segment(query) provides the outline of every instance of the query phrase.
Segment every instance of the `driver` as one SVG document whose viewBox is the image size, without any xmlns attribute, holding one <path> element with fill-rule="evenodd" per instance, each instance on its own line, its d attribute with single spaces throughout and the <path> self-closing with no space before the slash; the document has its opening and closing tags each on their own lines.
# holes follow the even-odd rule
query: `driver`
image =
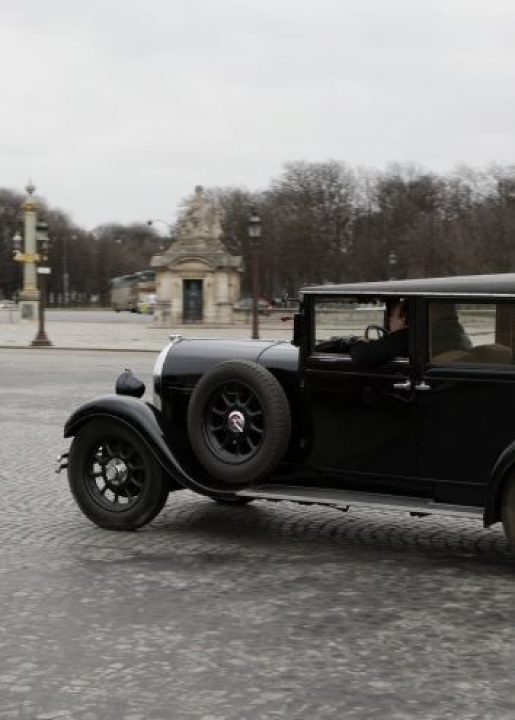
<svg viewBox="0 0 515 720">
<path fill-rule="evenodd" d="M 407 357 L 409 353 L 409 336 L 408 309 L 406 300 L 397 299 L 390 304 L 388 315 L 388 332 L 379 339 L 373 340 L 361 339 L 351 345 L 349 351 L 353 361 L 357 364 L 372 366 L 379 365 L 390 361 L 397 357 Z"/>
</svg>

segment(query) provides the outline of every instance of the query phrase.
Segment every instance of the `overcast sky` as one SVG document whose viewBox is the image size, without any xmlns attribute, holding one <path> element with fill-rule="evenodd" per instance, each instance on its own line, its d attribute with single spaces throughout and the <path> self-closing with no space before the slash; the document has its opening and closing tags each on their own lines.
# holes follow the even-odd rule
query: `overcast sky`
<svg viewBox="0 0 515 720">
<path fill-rule="evenodd" d="M 111 221 L 132 222 L 154 217 L 174 220 L 178 204 L 197 184 L 264 188 L 287 161 L 337 159 L 356 167 L 383 168 L 390 162 L 412 163 L 441 172 L 463 163 L 478 166 L 515 163 L 515 3 L 511 0 L 159 0 L 24 0 L 0 0 L 0 187 L 22 191 L 30 176 L 48 203 L 67 212 L 75 222 L 88 228 Z"/>
</svg>

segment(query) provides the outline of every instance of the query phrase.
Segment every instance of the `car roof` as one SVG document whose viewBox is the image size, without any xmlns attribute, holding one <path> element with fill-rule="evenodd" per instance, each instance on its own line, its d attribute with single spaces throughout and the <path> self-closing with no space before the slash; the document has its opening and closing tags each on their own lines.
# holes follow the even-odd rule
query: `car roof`
<svg viewBox="0 0 515 720">
<path fill-rule="evenodd" d="M 345 294 L 355 295 L 412 296 L 474 296 L 478 297 L 501 296 L 510 296 L 515 297 L 515 273 L 498 274 L 413 279 L 337 284 L 329 284 L 306 286 L 301 289 L 300 294 L 334 295 Z"/>
</svg>

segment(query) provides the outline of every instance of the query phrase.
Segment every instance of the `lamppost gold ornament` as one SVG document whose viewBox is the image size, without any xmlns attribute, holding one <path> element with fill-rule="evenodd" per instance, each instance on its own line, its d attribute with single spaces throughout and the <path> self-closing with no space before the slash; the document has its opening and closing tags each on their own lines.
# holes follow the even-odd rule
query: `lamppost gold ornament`
<svg viewBox="0 0 515 720">
<path fill-rule="evenodd" d="M 14 253 L 14 260 L 18 262 L 25 263 L 39 263 L 42 257 L 37 253 L 33 255 L 28 255 L 15 250 Z"/>
</svg>

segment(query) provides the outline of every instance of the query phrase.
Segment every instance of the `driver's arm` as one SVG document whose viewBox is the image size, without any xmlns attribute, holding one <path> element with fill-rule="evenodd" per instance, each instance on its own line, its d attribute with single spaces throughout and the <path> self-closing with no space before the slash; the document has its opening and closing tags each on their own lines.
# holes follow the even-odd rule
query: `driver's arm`
<svg viewBox="0 0 515 720">
<path fill-rule="evenodd" d="M 407 332 L 402 330 L 397 332 L 391 333 L 377 340 L 373 340 L 368 342 L 358 342 L 351 346 L 349 351 L 354 363 L 366 366 L 374 366 L 389 362 L 398 356 L 407 356 Z"/>
</svg>

